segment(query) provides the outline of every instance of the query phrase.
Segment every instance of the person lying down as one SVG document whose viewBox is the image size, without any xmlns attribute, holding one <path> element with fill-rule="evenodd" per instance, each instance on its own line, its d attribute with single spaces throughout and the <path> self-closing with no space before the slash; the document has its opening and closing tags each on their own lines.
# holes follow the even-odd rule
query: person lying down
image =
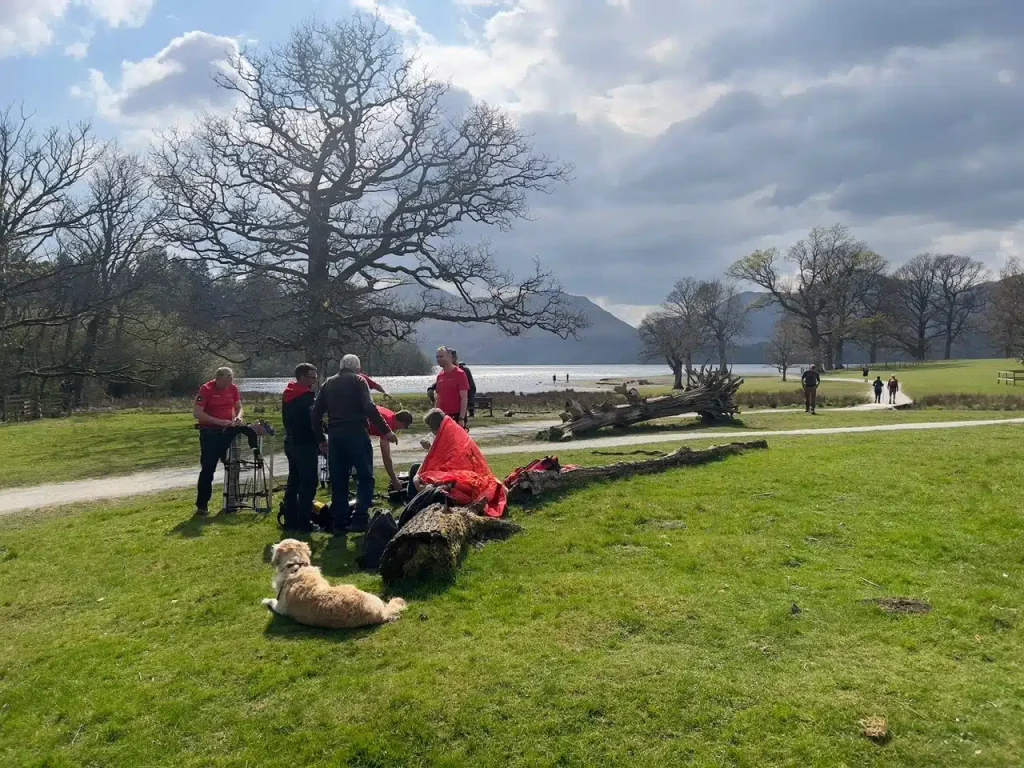
<svg viewBox="0 0 1024 768">
<path fill-rule="evenodd" d="M 479 447 L 466 431 L 453 419 L 435 408 L 426 414 L 424 421 L 434 436 L 426 456 L 420 465 L 411 469 L 412 492 L 418 492 L 428 485 L 439 485 L 450 486 L 449 494 L 457 504 L 467 506 L 482 506 L 484 514 L 494 517 L 503 517 L 507 504 L 507 493 L 505 487 L 490 469 Z"/>
</svg>

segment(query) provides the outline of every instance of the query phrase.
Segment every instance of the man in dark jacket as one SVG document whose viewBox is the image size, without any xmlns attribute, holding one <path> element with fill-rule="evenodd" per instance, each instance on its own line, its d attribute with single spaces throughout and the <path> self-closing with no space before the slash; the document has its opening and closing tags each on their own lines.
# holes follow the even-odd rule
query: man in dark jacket
<svg viewBox="0 0 1024 768">
<path fill-rule="evenodd" d="M 288 463 L 288 477 L 283 502 L 286 529 L 301 531 L 312 531 L 311 516 L 318 480 L 318 440 L 312 424 L 310 415 L 315 399 L 314 390 L 318 377 L 317 369 L 309 363 L 303 363 L 294 368 L 295 380 L 288 383 L 282 395 L 282 419 L 285 431 L 284 448 Z"/>
<path fill-rule="evenodd" d="M 816 372 L 816 367 L 813 363 L 802 375 L 801 380 L 805 395 L 805 412 L 816 414 L 816 392 L 817 388 L 820 383 L 820 375 Z"/>
<path fill-rule="evenodd" d="M 359 375 L 360 361 L 356 355 L 344 355 L 339 373 L 325 381 L 316 398 L 311 415 L 311 423 L 322 450 L 328 454 L 332 486 L 331 517 L 335 535 L 342 535 L 348 532 L 365 532 L 369 521 L 369 509 L 374 495 L 373 452 L 366 422 L 373 424 L 384 439 L 393 444 L 397 444 L 397 438 L 372 401 L 367 384 Z M 350 510 L 348 500 L 349 476 L 354 467 L 357 475 L 357 499 L 354 515 Z M 325 413 L 328 414 L 328 432 L 325 440 L 321 421 Z"/>
<path fill-rule="evenodd" d="M 464 364 L 459 362 L 456 350 L 450 349 L 453 363 L 465 373 L 469 384 L 468 407 L 468 416 L 475 416 L 475 396 L 477 391 L 474 379 L 470 369 Z M 465 427 L 468 425 L 462 425 Z"/>
<path fill-rule="evenodd" d="M 880 404 L 882 392 L 883 392 L 884 384 L 880 377 L 878 375 L 872 385 L 874 391 L 875 399 L 875 404 Z"/>
</svg>

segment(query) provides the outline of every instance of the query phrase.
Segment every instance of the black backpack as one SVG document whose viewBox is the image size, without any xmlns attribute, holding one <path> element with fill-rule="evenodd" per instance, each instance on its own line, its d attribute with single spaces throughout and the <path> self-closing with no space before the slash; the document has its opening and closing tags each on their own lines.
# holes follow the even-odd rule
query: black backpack
<svg viewBox="0 0 1024 768">
<path fill-rule="evenodd" d="M 421 511 L 435 503 L 442 503 L 446 505 L 450 502 L 451 498 L 443 486 L 427 485 L 409 502 L 403 510 L 398 523 L 399 528 L 403 527 Z"/>
<path fill-rule="evenodd" d="M 384 551 L 390 541 L 398 531 L 399 527 L 389 511 L 377 511 L 371 521 L 363 539 L 361 554 L 357 558 L 357 564 L 362 568 L 368 570 L 377 570 Z"/>
</svg>

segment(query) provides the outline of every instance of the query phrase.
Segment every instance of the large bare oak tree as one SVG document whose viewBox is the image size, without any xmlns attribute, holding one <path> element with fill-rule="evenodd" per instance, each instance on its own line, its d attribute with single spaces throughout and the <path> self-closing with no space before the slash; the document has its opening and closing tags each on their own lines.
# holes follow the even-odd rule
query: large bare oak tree
<svg viewBox="0 0 1024 768">
<path fill-rule="evenodd" d="M 535 326 L 565 337 L 574 334 L 586 321 L 564 301 L 558 284 L 534 262 L 522 278 L 498 267 L 485 245 L 469 244 L 457 236 L 468 222 L 505 230 L 528 213 L 528 198 L 568 179 L 571 169 L 537 153 L 508 113 L 480 102 L 457 111 L 451 89 L 408 60 L 396 35 L 377 18 L 358 15 L 341 22 L 310 21 L 295 29 L 284 46 L 239 55 L 217 83 L 237 98 L 237 109 L 229 116 L 206 115 L 190 133 L 170 132 L 154 153 L 157 182 L 174 216 L 165 233 L 177 247 L 238 279 L 264 274 L 289 290 L 292 332 L 273 339 L 281 349 L 301 349 L 316 364 L 336 357 L 357 339 L 402 338 L 423 318 L 495 324 L 510 334 Z M 444 284 L 457 295 L 433 289 Z"/>
</svg>

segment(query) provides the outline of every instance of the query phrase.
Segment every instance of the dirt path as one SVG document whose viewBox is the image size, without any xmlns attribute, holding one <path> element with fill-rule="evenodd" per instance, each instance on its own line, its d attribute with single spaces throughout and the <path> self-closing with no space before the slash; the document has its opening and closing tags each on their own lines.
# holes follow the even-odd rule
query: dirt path
<svg viewBox="0 0 1024 768">
<path fill-rule="evenodd" d="M 949 422 L 935 422 L 813 429 L 765 430 L 746 432 L 664 432 L 648 435 L 630 435 L 579 440 L 568 444 L 555 444 L 547 442 L 535 442 L 512 445 L 483 446 L 486 455 L 532 454 L 539 456 L 566 450 L 582 450 L 672 442 L 678 440 L 733 440 L 750 438 L 785 437 L 968 428 L 1024 424 L 1024 418 Z M 69 482 L 13 489 L 0 493 L 0 516 L 24 510 L 138 495 L 194 486 L 197 474 L 196 468 L 147 471 L 125 476 Z M 395 463 L 406 464 L 422 459 L 424 451 L 416 446 L 394 452 Z M 218 472 L 214 482 L 220 482 L 223 476 Z"/>
</svg>

